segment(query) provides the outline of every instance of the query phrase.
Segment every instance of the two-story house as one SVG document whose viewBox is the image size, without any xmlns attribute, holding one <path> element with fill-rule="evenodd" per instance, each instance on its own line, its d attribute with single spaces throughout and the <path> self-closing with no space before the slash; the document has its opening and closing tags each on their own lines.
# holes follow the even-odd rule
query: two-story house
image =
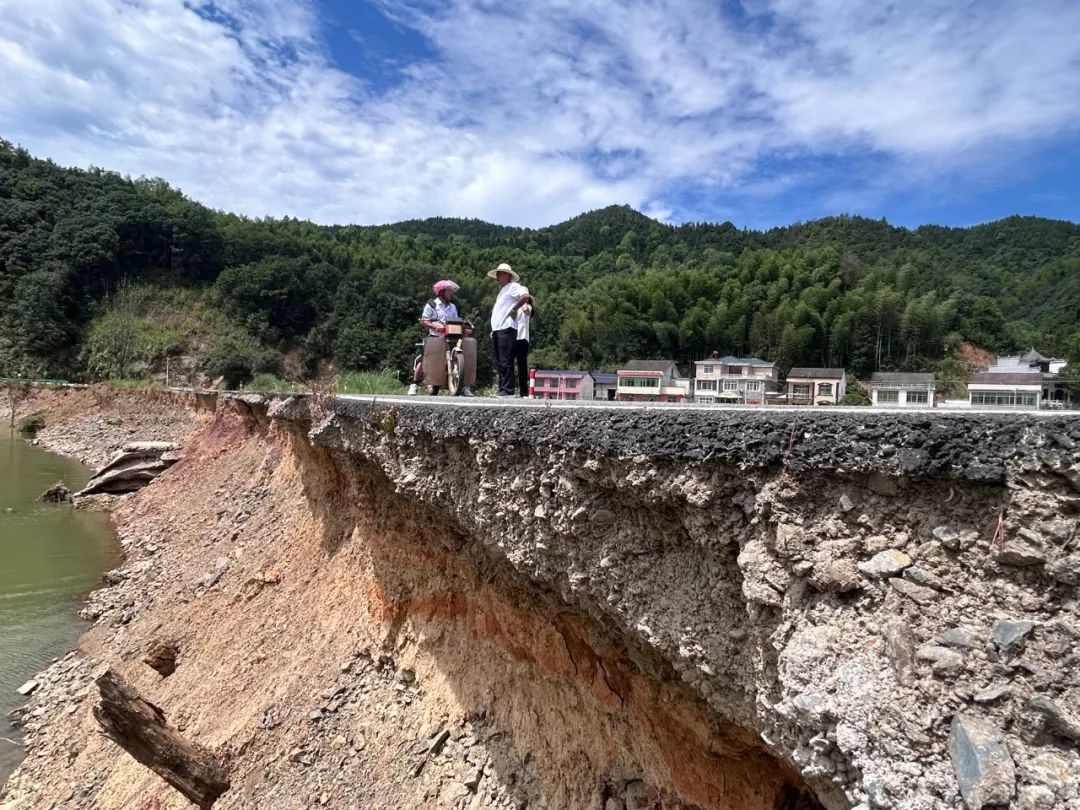
<svg viewBox="0 0 1080 810">
<path fill-rule="evenodd" d="M 767 394 L 779 390 L 778 371 L 775 364 L 756 358 L 740 358 L 728 356 L 719 358 L 711 358 L 695 362 L 694 397 L 696 402 L 708 404 L 727 403 L 764 404 Z"/>
<path fill-rule="evenodd" d="M 617 371 L 616 400 L 622 401 L 667 402 L 685 402 L 689 392 L 689 381 L 682 378 L 674 362 L 667 360 L 632 360 Z"/>
<path fill-rule="evenodd" d="M 1060 374 L 1067 365 L 1067 360 L 1045 357 L 1033 349 L 1023 355 L 999 357 L 986 373 L 973 375 L 968 386 L 970 406 L 975 407 L 1013 407 L 1017 408 L 1070 407 L 1071 395 Z"/>
<path fill-rule="evenodd" d="M 534 369 L 534 397 L 539 399 L 556 400 L 592 400 L 594 396 L 594 378 L 590 372 L 581 370 L 556 370 Z"/>
<path fill-rule="evenodd" d="M 837 405 L 846 394 L 846 383 L 845 370 L 836 368 L 791 368 L 786 378 L 786 399 L 788 404 L 799 405 Z"/>
<path fill-rule="evenodd" d="M 875 372 L 871 378 L 871 402 L 874 407 L 910 408 L 934 408 L 935 377 L 933 373 L 893 372 Z"/>
</svg>

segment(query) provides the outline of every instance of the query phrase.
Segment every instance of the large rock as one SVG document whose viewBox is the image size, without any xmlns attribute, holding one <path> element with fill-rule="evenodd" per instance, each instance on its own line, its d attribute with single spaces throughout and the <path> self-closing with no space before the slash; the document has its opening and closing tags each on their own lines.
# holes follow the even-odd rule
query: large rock
<svg viewBox="0 0 1080 810">
<path fill-rule="evenodd" d="M 75 497 L 82 497 L 99 494 L 122 494 L 140 489 L 177 461 L 179 457 L 177 453 L 178 445 L 168 442 L 133 442 L 127 444 L 99 471 Z"/>
<path fill-rule="evenodd" d="M 994 623 L 992 630 L 992 637 L 995 644 L 1002 653 L 1010 653 L 1018 649 L 1026 637 L 1035 628 L 1035 623 L 1029 620 L 1000 620 Z"/>
<path fill-rule="evenodd" d="M 914 655 L 918 660 L 930 663 L 934 671 L 940 673 L 956 673 L 963 669 L 964 659 L 960 653 L 942 646 L 929 644 L 921 646 Z"/>
<path fill-rule="evenodd" d="M 63 481 L 58 481 L 47 489 L 38 497 L 38 501 L 57 503 L 71 501 L 72 497 L 70 490 L 67 488 Z"/>
<path fill-rule="evenodd" d="M 1014 567 L 1025 567 L 1044 563 L 1046 559 L 1041 536 L 1037 533 L 1025 528 L 1021 528 L 1014 537 L 1008 540 L 996 556 L 998 561 L 1003 564 Z"/>
<path fill-rule="evenodd" d="M 1080 554 L 1072 554 L 1055 560 L 1048 565 L 1046 570 L 1054 579 L 1065 584 L 1072 585 L 1080 585 Z"/>
<path fill-rule="evenodd" d="M 885 635 L 886 645 L 886 651 L 898 683 L 909 684 L 914 680 L 913 674 L 914 636 L 908 623 L 901 621 L 891 621 L 886 627 Z"/>
<path fill-rule="evenodd" d="M 1080 742 L 1080 719 L 1070 714 L 1055 702 L 1044 696 L 1037 696 L 1030 701 L 1027 706 L 1028 710 L 1042 716 L 1046 728 L 1049 732 L 1076 742 Z"/>
<path fill-rule="evenodd" d="M 886 577 L 897 576 L 912 564 L 912 558 L 902 551 L 895 549 L 889 549 L 879 553 L 869 560 L 858 565 L 858 570 L 869 576 Z"/>
<path fill-rule="evenodd" d="M 940 595 L 932 589 L 918 585 L 902 579 L 893 577 L 888 580 L 890 586 L 897 591 L 918 604 L 923 606 L 931 604 Z"/>
<path fill-rule="evenodd" d="M 953 718 L 948 743 L 949 752 L 963 799 L 969 810 L 979 810 L 988 806 L 1009 804 L 1013 798 L 1016 780 L 1014 763 L 998 729 L 986 720 L 975 716 L 958 713 Z"/>
</svg>

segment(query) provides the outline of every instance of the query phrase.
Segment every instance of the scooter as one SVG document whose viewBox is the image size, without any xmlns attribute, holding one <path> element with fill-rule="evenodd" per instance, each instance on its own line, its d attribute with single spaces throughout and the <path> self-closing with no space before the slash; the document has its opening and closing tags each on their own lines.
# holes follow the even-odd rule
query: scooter
<svg viewBox="0 0 1080 810">
<path fill-rule="evenodd" d="M 475 384 L 476 368 L 476 342 L 472 335 L 474 328 L 473 319 L 480 313 L 477 307 L 464 320 L 448 320 L 444 322 L 445 328 L 442 335 L 430 336 L 416 346 L 422 350 L 413 361 L 413 384 L 410 388 L 410 393 L 415 393 L 415 386 L 424 382 L 436 389 L 445 385 L 451 396 L 461 395 L 466 388 Z"/>
</svg>

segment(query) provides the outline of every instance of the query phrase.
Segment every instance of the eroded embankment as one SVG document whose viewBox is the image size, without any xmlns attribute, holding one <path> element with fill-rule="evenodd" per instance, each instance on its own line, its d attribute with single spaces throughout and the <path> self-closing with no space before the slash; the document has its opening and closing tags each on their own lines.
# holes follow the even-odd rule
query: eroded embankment
<svg viewBox="0 0 1080 810">
<path fill-rule="evenodd" d="M 1076 712 L 1076 606 L 1077 426 L 1065 421 L 799 416 L 686 412 L 574 412 L 372 406 L 345 402 L 312 426 L 302 405 L 232 401 L 190 442 L 181 461 L 113 513 L 129 558 L 87 610 L 97 619 L 79 658 L 59 663 L 30 710 L 31 757 L 9 785 L 11 806 L 183 807 L 183 801 L 94 731 L 87 696 L 90 672 L 102 662 L 115 663 L 184 733 L 224 754 L 234 781 L 220 807 L 693 807 L 722 808 L 959 807 L 961 800 L 947 741 L 955 717 L 991 728 L 1010 755 L 992 776 L 1019 808 L 1078 803 L 1076 743 L 1030 705 L 1038 697 L 1065 712 Z M 178 669 L 164 679 L 141 660 L 156 644 L 176 647 Z"/>
<path fill-rule="evenodd" d="M 381 468 L 362 456 L 310 446 L 303 422 L 269 422 L 259 408 L 227 404 L 185 449 L 183 460 L 112 513 L 129 556 L 114 585 L 95 594 L 87 611 L 97 622 L 83 642 L 83 659 L 69 659 L 54 667 L 28 714 L 30 757 L 8 786 L 11 806 L 133 807 L 160 800 L 162 808 L 186 806 L 170 789 L 93 732 L 88 685 L 91 673 L 102 661 L 116 665 L 186 733 L 226 755 L 234 782 L 221 807 L 367 807 L 456 806 L 643 807 L 661 799 L 667 807 L 806 808 L 800 778 L 748 732 L 714 714 L 650 647 L 606 629 L 587 614 L 563 602 L 557 592 L 529 581 L 463 530 L 455 516 L 398 493 Z M 176 671 L 164 679 L 141 661 L 148 651 L 165 643 L 178 649 Z"/>
<path fill-rule="evenodd" d="M 1063 806 L 1080 803 L 1077 778 L 1077 611 L 1080 424 L 1070 417 L 978 416 L 658 411 L 532 411 L 404 409 L 345 403 L 312 432 L 315 443 L 376 462 L 402 495 L 448 512 L 491 553 L 609 630 L 659 655 L 718 715 L 755 732 L 804 776 L 825 805 L 921 808 L 959 806 L 961 787 L 968 805 Z"/>
</svg>

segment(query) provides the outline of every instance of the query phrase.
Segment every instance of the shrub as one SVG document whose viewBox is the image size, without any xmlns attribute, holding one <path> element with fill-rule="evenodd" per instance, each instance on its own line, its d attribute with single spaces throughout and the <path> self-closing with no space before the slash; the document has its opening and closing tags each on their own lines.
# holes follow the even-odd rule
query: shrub
<svg viewBox="0 0 1080 810">
<path fill-rule="evenodd" d="M 227 388 L 236 388 L 243 384 L 251 382 L 257 373 L 281 374 L 282 368 L 282 360 L 280 354 L 264 347 L 253 336 L 241 331 L 231 331 L 219 338 L 207 356 L 205 367 L 207 375 L 213 378 L 222 378 Z"/>
<path fill-rule="evenodd" d="M 18 423 L 17 430 L 23 434 L 32 437 L 46 425 L 45 420 L 43 416 L 39 414 L 32 414 L 22 418 Z"/>
</svg>

